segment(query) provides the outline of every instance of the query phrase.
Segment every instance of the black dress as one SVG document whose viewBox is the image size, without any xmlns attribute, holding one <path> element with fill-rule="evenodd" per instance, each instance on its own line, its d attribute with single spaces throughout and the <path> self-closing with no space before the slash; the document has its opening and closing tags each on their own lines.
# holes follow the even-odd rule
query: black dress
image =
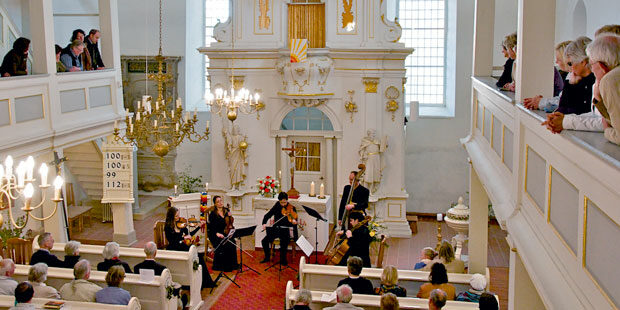
<svg viewBox="0 0 620 310">
<path fill-rule="evenodd" d="M 512 81 L 512 71 L 514 60 L 514 59 L 509 58 L 505 61 L 507 62 L 504 64 L 504 69 L 496 84 L 496 86 L 502 88 L 505 84 L 513 82 Z"/>
<path fill-rule="evenodd" d="M 214 249 L 218 249 L 214 252 L 214 256 L 212 269 L 214 270 L 228 272 L 232 271 L 238 268 L 236 246 L 229 242 L 236 242 L 233 238 L 230 241 L 220 245 L 222 238 L 217 237 L 217 233 L 227 236 L 224 232 L 226 225 L 225 218 L 221 217 L 217 212 L 217 209 L 209 213 L 208 237 L 211 242 Z"/>
<path fill-rule="evenodd" d="M 188 234 L 192 236 L 196 234 L 200 230 L 200 226 L 191 232 L 186 228 L 187 227 L 180 229 L 178 233 L 173 227 L 165 226 L 164 230 L 166 238 L 168 242 L 167 250 L 182 251 L 189 251 L 190 246 L 186 245 L 184 241 L 184 236 Z M 207 266 L 204 257 L 204 253 L 198 253 L 199 262 L 202 267 L 202 288 L 210 288 L 215 286 L 215 284 L 211 277 Z"/>
<path fill-rule="evenodd" d="M 340 265 L 346 266 L 347 259 L 351 256 L 355 256 L 360 257 L 363 261 L 363 267 L 371 267 L 369 252 L 370 242 L 371 244 L 371 238 L 369 234 L 369 230 L 364 224 L 352 232 L 352 237 L 348 239 L 349 249 L 341 261 Z"/>
</svg>

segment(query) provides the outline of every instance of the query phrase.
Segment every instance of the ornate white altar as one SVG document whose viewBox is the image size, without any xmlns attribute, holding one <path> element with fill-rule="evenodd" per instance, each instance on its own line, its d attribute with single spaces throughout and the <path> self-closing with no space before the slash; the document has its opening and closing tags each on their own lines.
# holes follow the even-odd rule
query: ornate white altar
<svg viewBox="0 0 620 310">
<path fill-rule="evenodd" d="M 198 50 L 210 58 L 208 71 L 212 89 L 220 88 L 229 89 L 233 75 L 234 86 L 261 93 L 264 110 L 252 115 L 239 114 L 235 122 L 242 127 L 249 143 L 245 184 L 237 189 L 232 205 L 236 220 L 245 224 L 256 223 L 260 220 L 254 206 L 257 191 L 255 180 L 269 175 L 276 178 L 281 170 L 282 190 L 290 188 L 291 162 L 295 164 L 295 188 L 306 195 L 312 182 L 325 185 L 325 194 L 340 198 L 351 170 L 355 170 L 360 160 L 360 144 L 369 129 L 375 130 L 377 137 L 388 137 L 386 144 L 390 146 L 381 155 L 385 165 L 381 179 L 373 193 L 373 211 L 386 226 L 389 237 L 411 237 L 411 232 L 406 217 L 408 195 L 404 184 L 404 105 L 405 59 L 413 50 L 398 42 L 401 30 L 398 22 L 386 20 L 386 1 L 368 0 L 353 0 L 353 6 L 344 6 L 342 1 L 323 1 L 319 4 L 301 4 L 286 0 L 273 0 L 266 6 L 260 6 L 260 0 L 230 1 L 232 17 L 215 27 L 214 36 L 218 42 Z M 290 63 L 289 38 L 300 38 L 288 25 L 299 22 L 294 18 L 289 21 L 289 11 L 295 16 L 304 9 L 309 11 L 324 10 L 324 19 L 297 26 L 312 28 L 306 63 Z M 225 143 L 221 135 L 212 135 L 211 194 L 230 192 L 231 185 L 227 179 L 228 167 L 224 152 Z M 219 132 L 231 124 L 224 114 L 212 114 L 211 132 Z M 281 149 L 292 145 L 294 140 L 296 147 L 306 148 L 293 161 Z M 325 208 L 331 223 L 336 217 L 339 199 L 330 199 L 331 206 Z M 323 36 L 312 38 L 317 33 Z"/>
<path fill-rule="evenodd" d="M 306 206 L 315 210 L 325 219 L 331 211 L 331 196 L 327 195 L 325 199 L 319 199 L 315 197 L 310 197 L 306 194 L 301 194 L 299 199 L 290 199 L 289 202 L 295 207 L 299 217 L 298 222 L 298 230 L 299 236 L 303 235 L 314 248 L 315 246 L 315 218 L 310 216 L 304 209 L 302 205 Z M 252 208 L 254 211 L 257 228 L 255 234 L 255 243 L 256 247 L 261 247 L 261 241 L 265 236 L 265 232 L 262 232 L 262 220 L 265 214 L 278 202 L 277 198 L 268 198 L 257 196 L 252 199 Z M 318 247 L 319 251 L 323 251 L 328 241 L 329 235 L 329 222 L 318 221 L 317 225 Z M 266 222 L 268 226 L 273 224 L 273 217 Z"/>
</svg>

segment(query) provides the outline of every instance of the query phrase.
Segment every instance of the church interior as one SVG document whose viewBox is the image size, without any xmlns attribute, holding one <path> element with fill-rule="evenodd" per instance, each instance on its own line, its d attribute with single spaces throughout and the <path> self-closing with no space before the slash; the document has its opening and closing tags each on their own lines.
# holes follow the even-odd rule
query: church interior
<svg viewBox="0 0 620 310">
<path fill-rule="evenodd" d="M 609 0 L 0 0 L 0 240 L 0 309 L 463 309 L 618 309 L 620 305 L 620 272 L 616 265 L 620 252 L 607 241 L 620 237 L 620 75 L 620 1 Z"/>
</svg>

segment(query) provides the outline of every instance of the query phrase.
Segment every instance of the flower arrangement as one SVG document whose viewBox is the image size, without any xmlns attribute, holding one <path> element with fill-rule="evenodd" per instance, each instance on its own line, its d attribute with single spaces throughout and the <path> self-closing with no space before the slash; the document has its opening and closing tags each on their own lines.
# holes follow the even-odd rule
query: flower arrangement
<svg viewBox="0 0 620 310">
<path fill-rule="evenodd" d="M 263 196 L 263 197 L 267 196 L 272 197 L 274 194 L 279 192 L 280 186 L 280 182 L 276 179 L 270 176 L 266 176 L 263 180 L 263 178 L 257 178 L 257 187 L 259 194 Z"/>
<path fill-rule="evenodd" d="M 369 234 L 371 238 L 371 242 L 379 242 L 381 241 L 380 234 L 383 230 L 387 228 L 385 225 L 379 223 L 376 218 L 371 219 L 368 223 Z"/>
</svg>

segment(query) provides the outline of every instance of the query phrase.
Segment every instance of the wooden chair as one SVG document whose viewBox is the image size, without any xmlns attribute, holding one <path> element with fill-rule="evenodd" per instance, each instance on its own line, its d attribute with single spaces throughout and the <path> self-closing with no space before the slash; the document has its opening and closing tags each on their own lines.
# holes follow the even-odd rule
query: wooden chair
<svg viewBox="0 0 620 310">
<path fill-rule="evenodd" d="M 5 253 L 6 257 L 4 258 L 10 258 L 17 264 L 29 265 L 32 254 L 32 240 L 23 239 L 19 238 L 11 238 L 7 240 L 7 249 Z"/>
<path fill-rule="evenodd" d="M 384 267 L 382 266 L 384 258 L 385 251 L 387 238 L 386 239 L 385 235 L 382 235 L 381 238 L 378 254 L 376 268 L 380 268 Z"/>
<path fill-rule="evenodd" d="M 167 240 L 166 239 L 164 229 L 165 225 L 165 221 L 160 221 L 156 222 L 153 229 L 154 229 L 154 241 L 156 244 L 158 249 L 165 249 L 168 244 Z"/>
<path fill-rule="evenodd" d="M 281 246 L 279 237 L 272 242 L 270 251 L 272 260 L 275 258 L 274 249 L 277 244 L 278 246 L 278 247 L 281 251 Z M 296 249 L 296 242 L 291 237 L 289 244 L 292 248 L 292 261 L 296 260 L 295 259 Z"/>
</svg>

